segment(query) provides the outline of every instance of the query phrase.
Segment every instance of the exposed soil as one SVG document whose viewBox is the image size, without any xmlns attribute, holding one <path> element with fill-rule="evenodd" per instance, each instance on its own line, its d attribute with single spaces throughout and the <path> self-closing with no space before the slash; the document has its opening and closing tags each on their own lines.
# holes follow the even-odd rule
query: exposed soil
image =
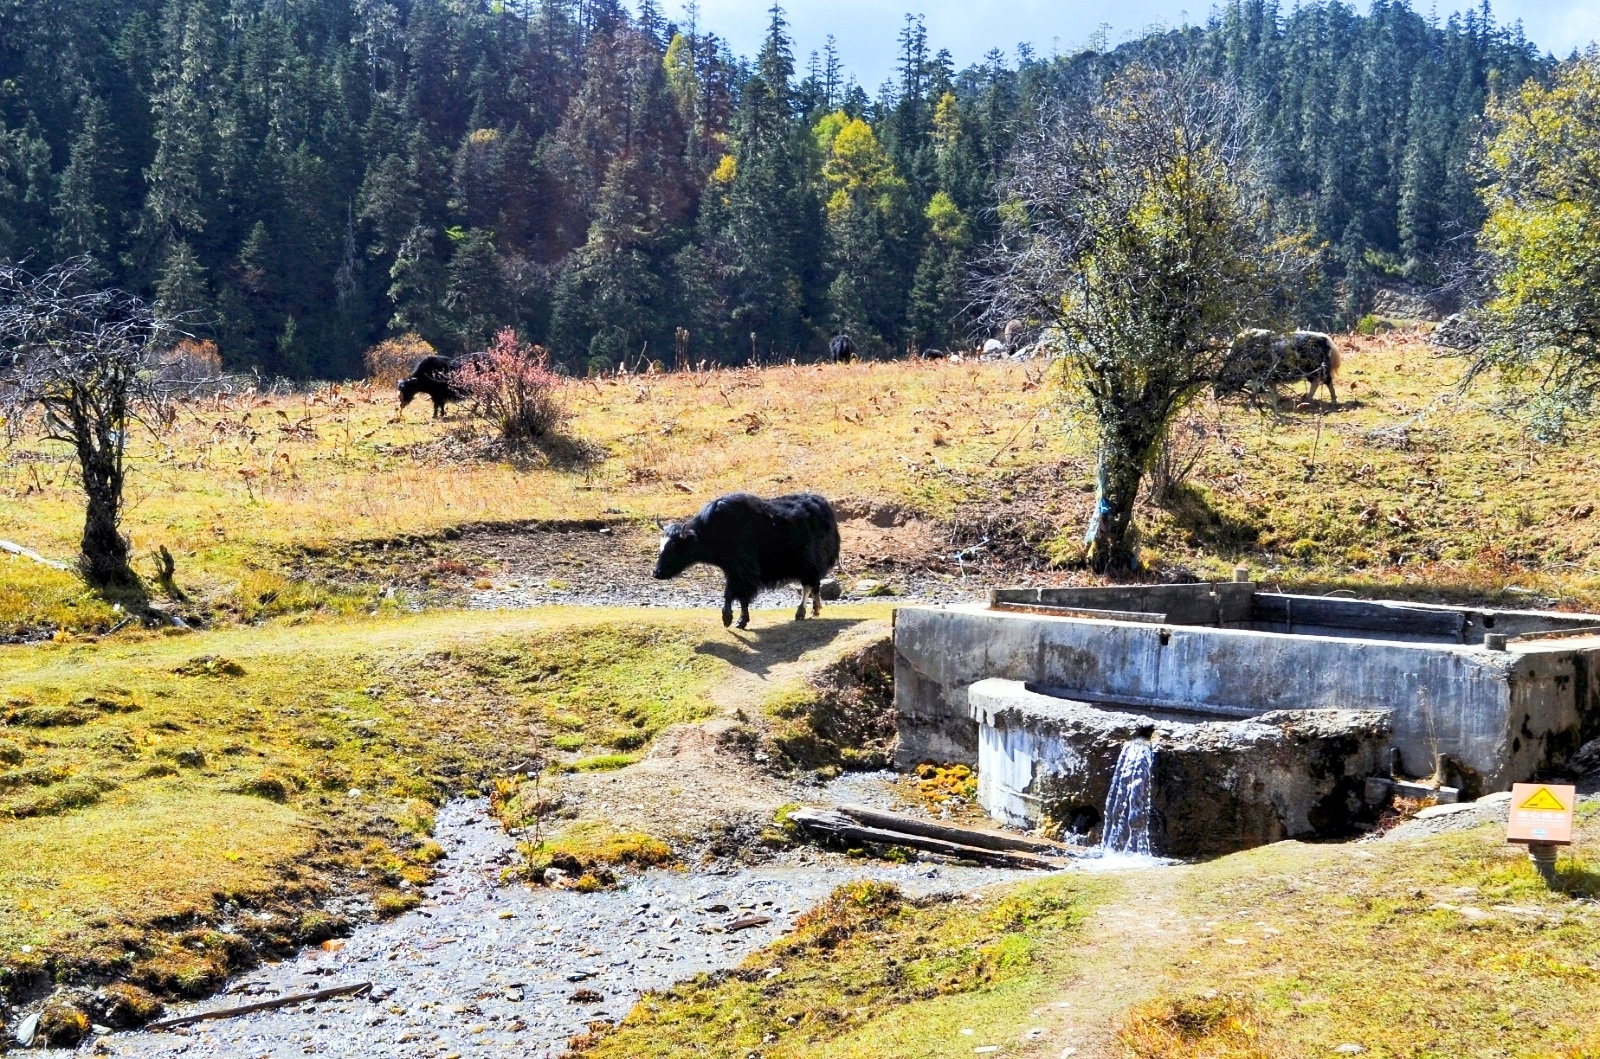
<svg viewBox="0 0 1600 1059">
<path fill-rule="evenodd" d="M 335 553 L 305 552 L 293 561 L 298 576 L 380 594 L 404 590 L 413 605 L 446 604 L 488 609 L 556 604 L 688 607 L 721 607 L 722 575 L 712 568 L 696 567 L 673 581 L 659 582 L 650 577 L 660 537 L 654 524 L 620 518 L 468 525 L 440 536 L 350 543 Z M 1065 572 L 1048 569 L 1041 546 L 1055 531 L 1056 492 L 1064 488 L 1061 468 L 1047 468 L 993 483 L 970 483 L 985 498 L 964 505 L 961 514 L 947 522 L 928 518 L 895 503 L 856 498 L 837 501 L 843 550 L 836 573 L 845 599 L 889 594 L 921 602 L 959 602 L 982 598 L 991 585 L 1059 584 L 1071 579 Z M 764 594 L 762 606 L 786 606 L 799 597 L 793 589 Z"/>
</svg>

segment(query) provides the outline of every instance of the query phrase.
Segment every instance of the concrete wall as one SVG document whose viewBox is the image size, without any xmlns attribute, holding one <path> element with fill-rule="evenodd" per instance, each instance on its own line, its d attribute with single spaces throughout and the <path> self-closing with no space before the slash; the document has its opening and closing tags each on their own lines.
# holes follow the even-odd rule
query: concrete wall
<svg viewBox="0 0 1600 1059">
<path fill-rule="evenodd" d="M 1155 853 L 1187 857 L 1221 854 L 1287 838 L 1337 837 L 1373 815 L 1362 798 L 1366 778 L 1383 770 L 1391 720 L 1385 711 L 1324 710 L 1272 712 L 1255 719 L 1221 722 L 1161 720 L 1029 692 L 1021 682 L 989 679 L 972 684 L 969 695 L 980 738 L 978 802 L 993 818 L 1029 829 L 1047 822 L 1097 843 L 1103 840 L 1102 816 L 1117 759 L 1128 741 L 1139 737 L 1152 743 L 1150 842 Z"/>
<path fill-rule="evenodd" d="M 1141 706 L 1210 710 L 1231 717 L 1298 709 L 1384 709 L 1392 711 L 1394 738 L 1410 775 L 1430 774 L 1437 752 L 1456 756 L 1482 792 L 1503 790 L 1542 767 L 1558 766 L 1600 719 L 1600 638 L 1532 640 L 1503 652 L 1468 646 L 1275 633 L 1226 628 L 1107 621 L 989 610 L 981 605 L 900 608 L 895 615 L 895 698 L 899 727 L 898 764 L 911 765 L 923 760 L 976 762 L 978 735 L 969 711 L 967 687 L 984 678 L 1025 681 L 1073 698 Z"/>
</svg>

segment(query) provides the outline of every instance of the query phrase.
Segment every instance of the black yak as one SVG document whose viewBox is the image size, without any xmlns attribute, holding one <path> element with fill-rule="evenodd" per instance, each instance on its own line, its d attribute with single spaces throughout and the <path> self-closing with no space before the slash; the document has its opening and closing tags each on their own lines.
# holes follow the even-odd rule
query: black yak
<svg viewBox="0 0 1600 1059">
<path fill-rule="evenodd" d="M 804 619 L 807 597 L 811 599 L 813 616 L 821 615 L 820 583 L 838 561 L 841 544 L 835 513 L 826 499 L 816 494 L 789 494 L 766 500 L 747 493 L 732 493 L 709 502 L 693 518 L 664 527 L 653 575 L 657 579 L 671 579 L 699 562 L 720 568 L 726 576 L 723 626 L 731 625 L 733 601 L 740 602 L 739 629 L 748 626 L 750 605 L 761 590 L 798 581 L 802 595 L 795 620 Z"/>
<path fill-rule="evenodd" d="M 1341 363 L 1338 349 L 1326 333 L 1298 331 L 1282 336 L 1269 330 L 1253 329 L 1241 333 L 1236 339 L 1215 381 L 1215 392 L 1219 397 L 1238 392 L 1249 392 L 1254 397 L 1267 392 L 1275 405 L 1278 385 L 1303 380 L 1308 383 L 1307 400 L 1312 399 L 1319 388 L 1326 385 L 1333 408 L 1338 408 L 1333 379 Z"/>
<path fill-rule="evenodd" d="M 431 355 L 422 359 L 416 366 L 411 376 L 400 381 L 398 385 L 401 409 L 405 408 L 419 393 L 428 395 L 432 399 L 434 419 L 444 416 L 446 402 L 462 400 L 468 396 L 453 380 L 453 375 L 458 366 L 453 360 L 440 355 Z"/>
<path fill-rule="evenodd" d="M 829 353 L 832 360 L 836 363 L 849 363 L 853 361 L 856 351 L 855 344 L 848 334 L 841 333 L 833 337 L 829 344 Z"/>
</svg>

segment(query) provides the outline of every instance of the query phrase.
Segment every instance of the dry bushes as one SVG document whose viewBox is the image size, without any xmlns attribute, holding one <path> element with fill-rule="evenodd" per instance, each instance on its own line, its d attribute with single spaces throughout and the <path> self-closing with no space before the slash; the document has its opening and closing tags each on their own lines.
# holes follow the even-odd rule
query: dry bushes
<svg viewBox="0 0 1600 1059">
<path fill-rule="evenodd" d="M 412 332 L 398 337 L 388 339 L 369 349 L 363 354 L 368 377 L 374 384 L 395 385 L 399 380 L 410 376 L 417 363 L 424 358 L 435 354 L 436 350 L 416 333 Z"/>
<path fill-rule="evenodd" d="M 480 414 L 497 425 L 505 441 L 514 448 L 551 437 L 569 415 L 560 396 L 560 378 L 550 369 L 547 352 L 541 347 L 520 342 L 510 328 L 501 330 L 488 350 L 473 356 L 454 375 L 454 382 L 478 407 Z"/>
</svg>

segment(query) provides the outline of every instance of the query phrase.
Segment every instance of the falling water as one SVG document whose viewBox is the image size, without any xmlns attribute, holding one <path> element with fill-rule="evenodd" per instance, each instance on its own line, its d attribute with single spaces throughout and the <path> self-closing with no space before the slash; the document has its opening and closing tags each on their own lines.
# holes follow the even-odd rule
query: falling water
<svg viewBox="0 0 1600 1059">
<path fill-rule="evenodd" d="M 1152 744 L 1146 740 L 1132 740 L 1124 743 L 1116 763 L 1105 809 L 1102 846 L 1108 852 L 1150 855 L 1151 780 L 1154 755 Z"/>
</svg>

